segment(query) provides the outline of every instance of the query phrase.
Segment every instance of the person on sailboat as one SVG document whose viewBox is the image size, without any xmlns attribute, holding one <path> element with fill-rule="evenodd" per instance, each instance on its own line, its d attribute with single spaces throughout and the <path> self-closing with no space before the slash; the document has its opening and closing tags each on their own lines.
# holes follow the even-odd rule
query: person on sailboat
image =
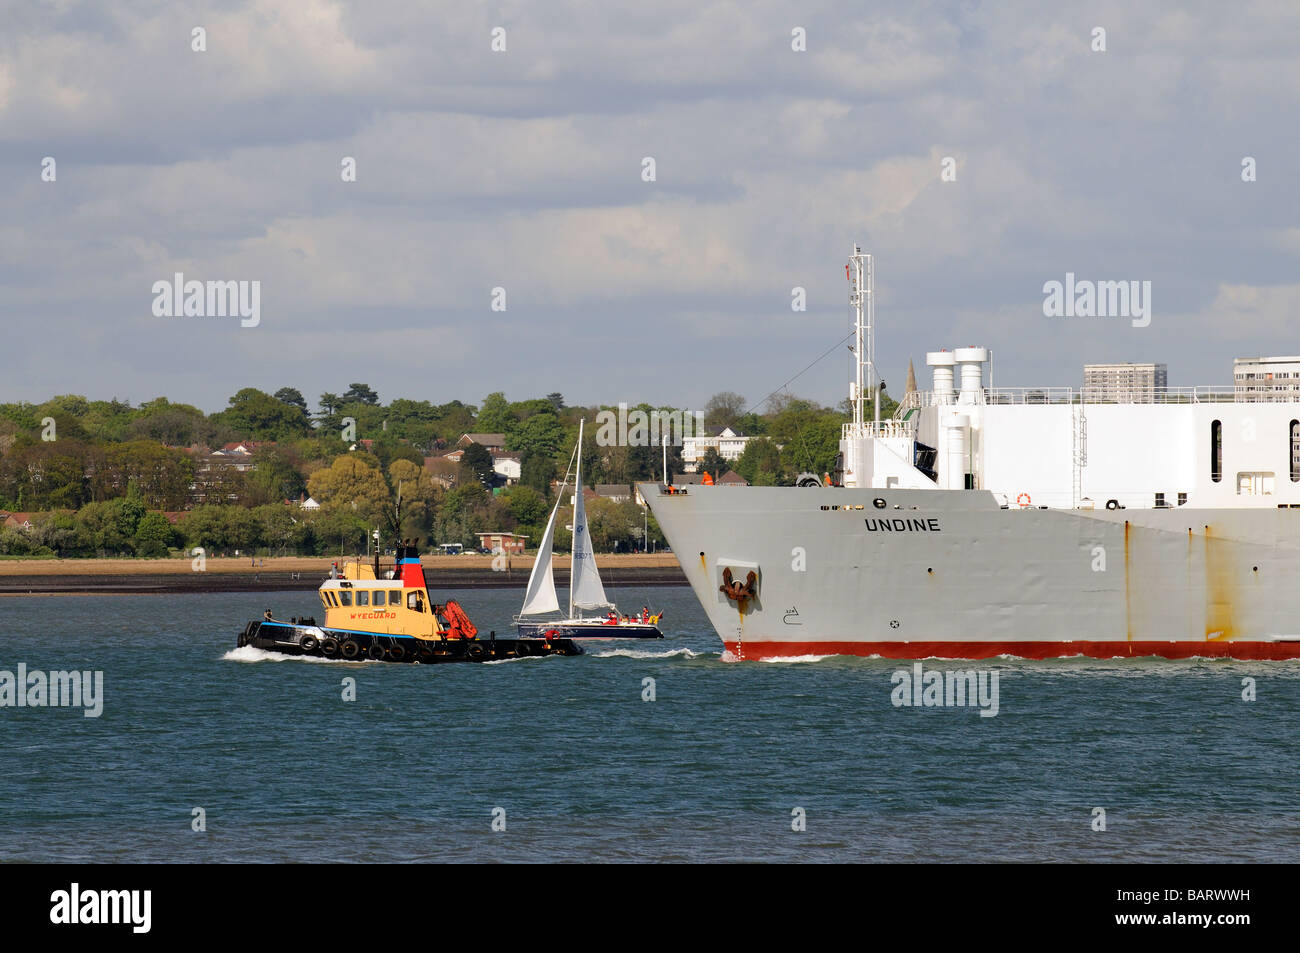
<svg viewBox="0 0 1300 953">
<path fill-rule="evenodd" d="M 619 620 L 617 615 L 613 609 L 610 609 L 608 613 L 607 618 L 604 624 L 607 625 L 617 625 Z"/>
<path fill-rule="evenodd" d="M 648 606 L 642 606 L 640 621 L 643 623 L 648 623 L 650 614 L 649 613 Z"/>
</svg>

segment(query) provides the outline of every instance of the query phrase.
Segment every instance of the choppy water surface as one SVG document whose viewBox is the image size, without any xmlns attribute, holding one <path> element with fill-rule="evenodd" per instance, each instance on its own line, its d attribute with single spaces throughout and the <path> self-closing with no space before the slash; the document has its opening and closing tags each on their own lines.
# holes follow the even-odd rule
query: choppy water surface
<svg viewBox="0 0 1300 953">
<path fill-rule="evenodd" d="M 821 861 L 1300 861 L 1300 816 L 1294 792 L 1300 761 L 1300 663 L 1155 660 L 925 663 L 941 670 L 976 667 L 1000 671 L 997 717 L 979 717 L 977 708 L 900 708 L 891 704 L 892 674 L 909 663 L 837 658 L 730 663 L 688 589 L 610 590 L 623 606 L 666 606 L 668 639 L 660 643 L 589 649 L 588 656 L 474 665 L 422 666 L 294 660 L 234 647 L 236 632 L 269 605 L 280 618 L 316 610 L 311 593 L 0 599 L 0 670 L 103 670 L 103 716 L 89 719 L 76 709 L 0 708 L 0 859 L 69 861 L 798 860 Z M 482 629 L 508 633 L 520 591 L 463 592 L 461 601 Z M 206 811 L 206 833 L 190 830 L 197 807 Z M 343 679 L 355 678 L 356 701 L 342 701 Z M 1105 808 L 1107 831 L 1092 830 L 1095 807 Z M 1257 701 L 1242 701 L 1246 677 L 1255 679 Z M 792 831 L 796 807 L 806 814 L 806 832 Z M 494 808 L 504 808 L 505 831 L 492 830 Z M 655 701 L 643 701 L 646 677 L 653 679 Z"/>
</svg>

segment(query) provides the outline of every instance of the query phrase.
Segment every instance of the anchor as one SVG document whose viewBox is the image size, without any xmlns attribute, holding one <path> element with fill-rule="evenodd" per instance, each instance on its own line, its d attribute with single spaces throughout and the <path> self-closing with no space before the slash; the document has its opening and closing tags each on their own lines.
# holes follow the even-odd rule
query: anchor
<svg viewBox="0 0 1300 953">
<path fill-rule="evenodd" d="M 737 603 L 738 610 L 743 613 L 749 600 L 757 595 L 757 574 L 754 570 L 750 570 L 743 584 L 733 579 L 732 570 L 728 567 L 723 569 L 723 584 L 718 588 L 728 599 Z"/>
</svg>

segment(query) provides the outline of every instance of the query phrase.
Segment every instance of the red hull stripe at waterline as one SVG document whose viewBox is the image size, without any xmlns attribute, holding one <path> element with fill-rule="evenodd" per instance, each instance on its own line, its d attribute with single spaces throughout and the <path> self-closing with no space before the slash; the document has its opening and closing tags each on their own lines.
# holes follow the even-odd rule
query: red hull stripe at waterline
<svg viewBox="0 0 1300 953">
<path fill-rule="evenodd" d="M 1283 660 L 1300 658 L 1300 641 L 1242 641 L 1005 641 L 865 642 L 824 641 L 777 642 L 759 641 L 725 643 L 728 652 L 742 659 L 782 658 L 817 655 L 877 656 L 893 659 L 949 658 L 982 659 L 1005 655 L 1033 659 L 1083 656 L 1101 659 L 1154 656 L 1172 659 L 1200 657 L 1226 657 L 1245 660 Z"/>
</svg>

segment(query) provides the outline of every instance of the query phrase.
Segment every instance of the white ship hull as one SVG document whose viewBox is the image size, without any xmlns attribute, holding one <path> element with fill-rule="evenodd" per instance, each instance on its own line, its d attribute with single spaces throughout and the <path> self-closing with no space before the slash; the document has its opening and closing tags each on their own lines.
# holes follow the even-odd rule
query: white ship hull
<svg viewBox="0 0 1300 953">
<path fill-rule="evenodd" d="M 838 654 L 899 658 L 1017 656 L 1035 658 L 1081 655 L 1101 658 L 1139 656 L 1283 659 L 1300 657 L 1300 508 L 1002 509 L 992 492 L 977 490 L 693 487 L 670 495 L 654 483 L 640 486 L 692 587 L 727 649 L 741 659 Z M 755 572 L 757 594 L 741 603 L 720 591 L 727 568 L 738 581 Z"/>
</svg>

